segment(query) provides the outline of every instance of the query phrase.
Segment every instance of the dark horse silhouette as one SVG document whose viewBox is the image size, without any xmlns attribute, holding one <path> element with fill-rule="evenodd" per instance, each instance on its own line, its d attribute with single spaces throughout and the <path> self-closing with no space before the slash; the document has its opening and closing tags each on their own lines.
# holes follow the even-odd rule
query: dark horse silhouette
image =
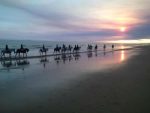
<svg viewBox="0 0 150 113">
<path fill-rule="evenodd" d="M 67 49 L 66 45 L 63 44 L 62 49 L 61 47 L 61 52 L 64 53 L 68 50 Z"/>
<path fill-rule="evenodd" d="M 106 47 L 105 43 L 103 47 L 103 48 L 105 52 Z"/>
<path fill-rule="evenodd" d="M 114 45 L 112 45 L 112 49 L 114 49 Z"/>
<path fill-rule="evenodd" d="M 27 58 L 27 52 L 28 54 L 29 50 L 28 48 L 24 48 L 22 44 L 21 43 L 21 48 L 16 50 L 16 55 L 15 55 L 16 57 L 18 54 L 19 58 L 21 53 L 23 54 L 23 58 L 25 54 Z"/>
<path fill-rule="evenodd" d="M 39 51 L 41 56 L 42 55 L 43 55 L 44 52 L 46 56 L 48 49 L 49 48 L 45 48 L 44 44 L 43 46 Z"/>
<path fill-rule="evenodd" d="M 73 48 L 70 44 L 67 48 L 67 51 L 71 53 Z"/>
<path fill-rule="evenodd" d="M 98 47 L 99 46 L 95 45 L 95 51 L 97 51 Z"/>
<path fill-rule="evenodd" d="M 1 51 L 1 58 L 4 57 L 5 59 L 5 55 L 8 54 L 11 59 L 11 53 L 14 52 L 15 54 L 15 49 L 10 49 L 9 50 L 8 45 L 6 45 L 5 49 Z"/>
<path fill-rule="evenodd" d="M 92 45 L 88 45 L 87 49 L 88 51 L 92 51 L 93 47 Z"/>
<path fill-rule="evenodd" d="M 61 49 L 62 48 L 57 45 L 54 49 L 54 53 L 60 53 Z"/>
<path fill-rule="evenodd" d="M 73 47 L 73 52 L 79 52 L 81 48 L 82 47 L 80 47 L 77 45 L 75 45 L 74 49 Z"/>
</svg>

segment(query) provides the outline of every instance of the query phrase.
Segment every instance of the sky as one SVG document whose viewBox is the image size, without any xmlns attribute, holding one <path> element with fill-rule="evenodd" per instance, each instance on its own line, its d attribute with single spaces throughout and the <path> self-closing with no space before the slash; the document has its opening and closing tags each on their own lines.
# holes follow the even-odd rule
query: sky
<svg viewBox="0 0 150 113">
<path fill-rule="evenodd" d="M 0 39 L 17 39 L 24 40 L 22 39 L 33 40 L 45 40 L 60 41 L 58 40 L 67 41 L 87 41 L 95 40 L 93 41 L 108 40 L 125 40 L 130 39 L 134 40 L 139 39 L 150 39 L 150 0 L 38 0 L 0 0 Z"/>
</svg>

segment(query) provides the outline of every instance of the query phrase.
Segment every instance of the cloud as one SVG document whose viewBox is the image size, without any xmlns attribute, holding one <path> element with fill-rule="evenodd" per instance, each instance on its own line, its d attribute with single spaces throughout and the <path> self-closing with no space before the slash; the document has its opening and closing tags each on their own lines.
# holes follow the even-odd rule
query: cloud
<svg viewBox="0 0 150 113">
<path fill-rule="evenodd" d="M 69 39 L 79 39 L 75 37 L 79 37 L 94 37 L 98 37 L 102 39 L 101 37 L 111 37 L 120 35 L 118 32 L 118 28 L 124 25 L 130 28 L 126 34 L 129 38 L 134 38 L 149 37 L 150 35 L 149 31 L 150 27 L 149 1 L 147 0 L 132 0 L 134 1 L 125 0 L 127 1 L 117 0 L 112 1 L 108 0 L 103 1 L 97 0 L 93 0 L 91 3 L 91 0 L 62 0 L 64 1 L 56 0 L 45 0 L 41 1 L 33 0 L 1 0 L 0 5 L 9 8 L 8 13 L 11 12 L 11 18 L 9 15 L 4 18 L 4 14 L 0 14 L 0 33 L 5 37 L 13 38 L 20 37 L 35 39 L 43 37 L 48 38 L 51 40 L 64 39 L 68 40 L 70 36 L 73 37 Z M 6 10 L 6 8 L 2 8 L 1 10 Z M 14 15 L 13 20 L 12 15 Z"/>
</svg>

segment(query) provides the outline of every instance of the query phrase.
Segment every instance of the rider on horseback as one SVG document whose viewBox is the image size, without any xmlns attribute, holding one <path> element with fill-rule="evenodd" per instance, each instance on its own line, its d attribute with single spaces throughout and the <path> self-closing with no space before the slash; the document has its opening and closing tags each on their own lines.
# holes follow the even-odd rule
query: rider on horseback
<svg viewBox="0 0 150 113">
<path fill-rule="evenodd" d="M 42 48 L 44 49 L 42 50 L 45 50 L 45 46 L 44 43 Z"/>
<path fill-rule="evenodd" d="M 23 50 L 24 49 L 22 44 L 21 43 L 21 48 L 19 49 Z"/>
<path fill-rule="evenodd" d="M 65 44 L 63 44 L 63 48 L 66 48 Z"/>
<path fill-rule="evenodd" d="M 97 43 L 95 46 L 95 50 L 99 49 L 98 48 Z"/>
<path fill-rule="evenodd" d="M 6 43 L 5 50 L 8 51 L 9 50 L 8 45 Z"/>
</svg>

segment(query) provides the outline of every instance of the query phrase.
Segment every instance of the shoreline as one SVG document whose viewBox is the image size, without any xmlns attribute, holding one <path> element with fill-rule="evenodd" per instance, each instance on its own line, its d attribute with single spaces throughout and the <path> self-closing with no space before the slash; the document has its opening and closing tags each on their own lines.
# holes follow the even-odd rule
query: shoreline
<svg viewBox="0 0 150 113">
<path fill-rule="evenodd" d="M 68 55 L 72 54 L 70 55 L 77 54 L 90 53 L 90 52 L 94 53 L 92 52 L 101 52 L 98 54 L 101 54 L 105 52 L 105 53 L 109 53 L 114 51 L 115 53 L 115 51 L 130 50 L 137 48 L 143 47 L 141 46 L 135 46 L 137 47 L 133 47 L 122 49 L 116 49 L 107 51 L 103 50 L 98 50 L 94 51 L 96 50 L 88 51 L 83 51 L 79 52 L 81 51 L 77 52 L 64 53 L 54 54 L 40 55 L 34 56 L 20 57 L 16 57 L 14 56 L 10 58 L 6 57 L 8 58 L 0 58 L 0 61 L 17 60 L 30 59 L 36 59 L 46 57 L 56 56 L 63 55 Z"/>
</svg>

